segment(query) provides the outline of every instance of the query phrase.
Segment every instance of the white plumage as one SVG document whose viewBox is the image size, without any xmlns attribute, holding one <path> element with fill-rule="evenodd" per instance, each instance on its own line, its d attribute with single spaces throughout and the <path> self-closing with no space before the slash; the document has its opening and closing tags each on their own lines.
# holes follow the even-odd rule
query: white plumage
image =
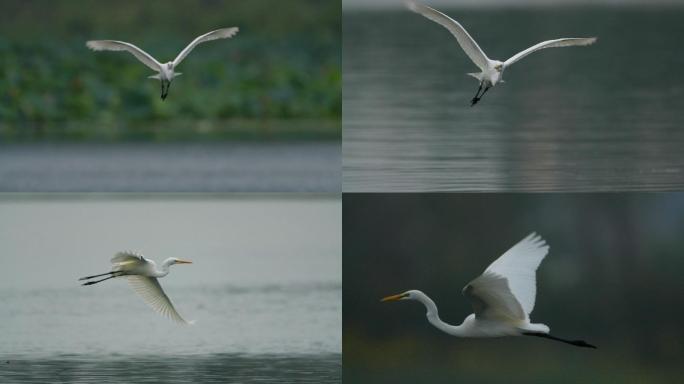
<svg viewBox="0 0 684 384">
<path fill-rule="evenodd" d="M 482 72 L 476 73 L 469 73 L 469 75 L 478 79 L 480 85 L 475 96 L 471 101 L 471 106 L 476 104 L 486 92 L 490 88 L 501 82 L 503 73 L 506 68 L 528 55 L 542 49 L 559 47 L 582 46 L 590 45 L 597 41 L 597 37 L 583 38 L 563 38 L 545 41 L 539 43 L 516 54 L 506 61 L 493 60 L 489 58 L 461 24 L 447 15 L 428 6 L 410 0 L 405 3 L 409 9 L 439 24 L 450 31 L 466 54 Z"/>
<path fill-rule="evenodd" d="M 196 38 L 181 51 L 173 61 L 162 64 L 149 54 L 133 44 L 121 41 L 111 40 L 93 40 L 86 42 L 86 46 L 95 51 L 126 51 L 132 54 L 140 61 L 151 69 L 159 73 L 149 77 L 161 81 L 162 89 L 161 99 L 166 99 L 171 81 L 182 73 L 175 72 L 175 69 L 196 46 L 202 43 L 219 39 L 231 38 L 240 30 L 236 27 L 215 30 L 202 35 Z"/>
<path fill-rule="evenodd" d="M 534 308 L 536 295 L 536 271 L 542 261 L 549 251 L 549 247 L 542 238 L 534 233 L 532 233 L 512 247 L 490 265 L 485 271 L 483 276 L 491 274 L 498 275 L 506 279 L 511 293 L 516 298 L 526 315 L 530 314 Z"/>
<path fill-rule="evenodd" d="M 512 247 L 487 267 L 483 273 L 465 286 L 462 293 L 471 301 L 474 313 L 466 317 L 461 325 L 450 325 L 440 319 L 437 307 L 433 300 L 419 290 L 410 290 L 400 294 L 384 297 L 382 301 L 414 300 L 422 303 L 427 308 L 427 320 L 437 328 L 448 334 L 461 337 L 493 337 L 526 335 L 546 338 L 582 347 L 596 348 L 582 340 L 568 340 L 549 335 L 550 329 L 546 324 L 531 323 L 530 316 L 535 304 L 536 290 L 536 270 L 550 249 L 541 237 L 532 233 Z"/>
<path fill-rule="evenodd" d="M 172 303 L 161 287 L 157 278 L 137 275 L 126 276 L 129 284 L 136 293 L 153 309 L 164 316 L 169 318 L 176 322 L 186 324 L 191 322 L 186 321 L 176 310 Z"/>
<path fill-rule="evenodd" d="M 162 288 L 157 279 L 168 275 L 170 266 L 176 264 L 189 264 L 192 262 L 175 258 L 167 258 L 158 270 L 155 262 L 145 258 L 140 254 L 132 252 L 119 252 L 111 259 L 112 267 L 112 271 L 102 274 L 84 277 L 78 280 L 89 280 L 81 285 L 92 285 L 110 279 L 120 277 L 126 277 L 130 285 L 133 289 L 152 309 L 178 323 L 183 324 L 192 324 L 192 321 L 188 322 L 178 313 L 173 304 Z M 109 276 L 98 280 L 91 280 L 97 277 L 103 276 Z"/>
</svg>

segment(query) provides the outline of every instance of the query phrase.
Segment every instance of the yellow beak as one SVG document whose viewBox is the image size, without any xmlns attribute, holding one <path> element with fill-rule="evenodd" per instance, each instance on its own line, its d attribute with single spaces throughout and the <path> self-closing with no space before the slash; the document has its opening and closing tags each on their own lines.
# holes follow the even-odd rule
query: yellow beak
<svg viewBox="0 0 684 384">
<path fill-rule="evenodd" d="M 398 294 L 385 297 L 381 299 L 381 302 L 392 301 L 397 301 L 405 297 L 405 294 L 403 292 L 402 294 Z"/>
<path fill-rule="evenodd" d="M 192 264 L 192 261 L 182 260 L 180 260 L 180 259 L 175 262 L 178 264 Z"/>
</svg>

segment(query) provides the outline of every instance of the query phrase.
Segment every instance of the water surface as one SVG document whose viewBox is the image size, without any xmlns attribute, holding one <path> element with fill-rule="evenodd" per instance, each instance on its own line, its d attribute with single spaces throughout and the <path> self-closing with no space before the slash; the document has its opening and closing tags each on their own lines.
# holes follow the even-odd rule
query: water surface
<svg viewBox="0 0 684 384">
<path fill-rule="evenodd" d="M 333 142 L 289 143 L 133 143 L 99 144 L 87 143 L 78 144 L 66 143 L 14 144 L 0 145 L 0 191 L 11 192 L 339 192 L 341 180 L 341 151 L 339 143 Z"/>
<path fill-rule="evenodd" d="M 185 383 L 189 382 L 206 383 L 223 383 L 228 382 L 251 383 L 341 383 L 341 355 L 291 356 L 247 356 L 220 354 L 207 356 L 173 357 L 144 356 L 133 359 L 117 357 L 106 359 L 76 359 L 63 357 L 39 361 L 23 360 L 3 361 L 0 367 L 0 378 L 3 383 L 21 382 L 26 383 L 68 382 L 73 383 L 139 383 L 144 382 Z"/>
</svg>

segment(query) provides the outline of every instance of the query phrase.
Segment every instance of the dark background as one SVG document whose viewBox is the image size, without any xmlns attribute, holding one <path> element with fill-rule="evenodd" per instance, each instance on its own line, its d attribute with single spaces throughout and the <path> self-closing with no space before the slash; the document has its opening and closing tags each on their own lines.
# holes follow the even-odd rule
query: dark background
<svg viewBox="0 0 684 384">
<path fill-rule="evenodd" d="M 684 193 L 658 194 L 345 194 L 343 198 L 343 310 L 344 378 L 350 382 L 386 383 L 501 382 L 672 382 L 682 379 L 680 364 L 684 351 L 682 337 L 684 284 L 681 279 L 684 224 Z M 466 298 L 461 295 L 461 287 L 480 274 L 494 260 L 533 230 L 540 234 L 550 245 L 550 252 L 538 270 L 538 296 L 531 320 L 549 325 L 557 336 L 584 339 L 599 346 L 599 350 L 586 350 L 544 340 L 521 338 L 483 339 L 460 339 L 442 333 L 427 323 L 423 306 L 416 302 L 379 303 L 380 297 L 418 288 L 436 300 L 443 321 L 457 325 L 472 311 Z"/>
</svg>

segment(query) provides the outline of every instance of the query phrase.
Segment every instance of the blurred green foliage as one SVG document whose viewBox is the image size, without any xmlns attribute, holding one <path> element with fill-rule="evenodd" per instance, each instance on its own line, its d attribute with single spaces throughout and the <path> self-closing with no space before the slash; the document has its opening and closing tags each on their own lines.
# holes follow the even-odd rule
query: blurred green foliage
<svg viewBox="0 0 684 384">
<path fill-rule="evenodd" d="M 129 137 L 128 131 L 144 132 L 162 130 L 169 125 L 176 127 L 173 131 L 184 137 L 209 132 L 218 137 L 243 137 L 244 130 L 230 128 L 245 125 L 234 121 L 308 121 L 298 129 L 284 128 L 289 136 L 303 135 L 339 138 L 341 110 L 341 56 L 340 1 L 331 0 L 173 1 L 84 1 L 9 0 L 0 4 L 0 132 L 4 138 L 47 136 L 56 138 L 63 136 L 86 138 L 93 136 L 104 138 Z M 167 101 L 160 100 L 160 82 L 146 77 L 154 73 L 126 52 L 92 52 L 84 46 L 89 39 L 114 39 L 132 42 L 163 62 L 169 61 L 196 36 L 215 28 L 240 26 L 240 33 L 232 39 L 215 41 L 199 46 L 177 69 L 185 74 L 173 81 Z M 269 122 L 271 134 L 282 125 Z"/>
</svg>

